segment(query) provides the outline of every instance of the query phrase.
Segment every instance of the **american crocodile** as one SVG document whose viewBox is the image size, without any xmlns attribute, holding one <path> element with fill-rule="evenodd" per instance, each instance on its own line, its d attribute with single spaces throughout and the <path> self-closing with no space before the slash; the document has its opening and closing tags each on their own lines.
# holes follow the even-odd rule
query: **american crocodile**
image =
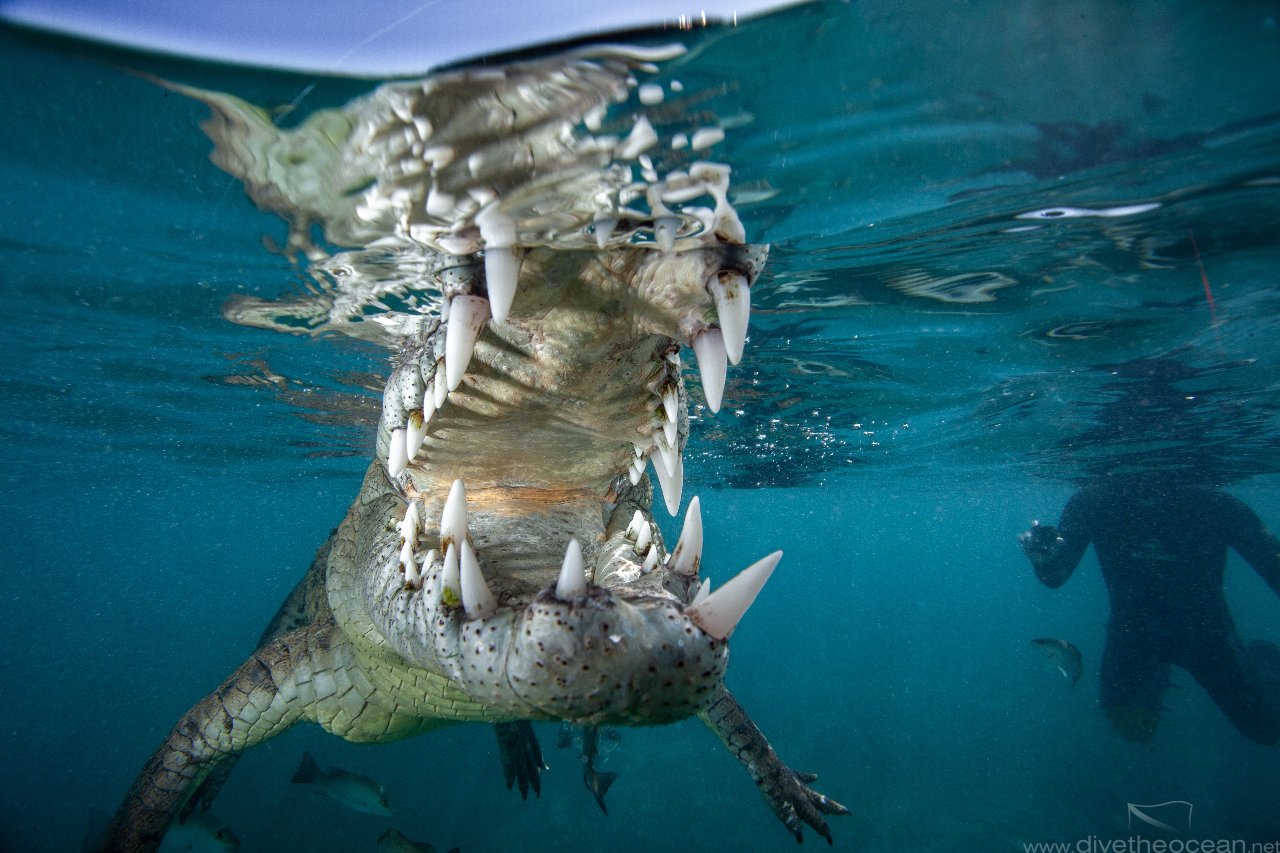
<svg viewBox="0 0 1280 853">
<path fill-rule="evenodd" d="M 106 850 L 155 850 L 174 817 L 209 804 L 239 753 L 303 720 L 353 741 L 387 742 L 467 720 L 496 724 L 508 780 L 536 786 L 541 760 L 528 721 L 561 720 L 588 726 L 665 724 L 697 715 L 743 764 L 778 817 L 799 841 L 806 823 L 831 842 L 825 816 L 847 809 L 809 787 L 814 776 L 788 769 L 724 685 L 729 636 L 782 555 L 771 553 L 713 592 L 701 577 L 702 525 L 698 498 L 689 500 L 678 545 L 669 550 L 652 515 L 651 468 L 672 516 L 679 513 L 689 421 L 681 351 L 694 350 L 707 406 L 718 411 L 728 365 L 742 358 L 750 298 L 768 250 L 750 244 L 727 196 L 729 168 L 689 157 L 694 127 L 671 147 L 685 159 L 661 176 L 654 161 L 659 135 L 648 116 L 610 109 L 634 98 L 636 78 L 682 50 L 597 47 L 556 57 L 387 84 L 342 108 L 318 112 L 294 129 L 280 129 L 265 112 L 228 95 L 165 84 L 210 106 L 215 163 L 242 180 L 258 205 L 285 215 L 292 229 L 287 251 L 306 255 L 316 292 L 286 302 L 236 301 L 225 310 L 231 320 L 297 332 L 340 331 L 385 342 L 398 350 L 383 395 L 375 455 L 353 504 L 243 666 L 180 719 L 127 794 L 107 834 Z M 351 247 L 331 254 L 311 241 L 317 224 L 330 244 Z"/>
</svg>

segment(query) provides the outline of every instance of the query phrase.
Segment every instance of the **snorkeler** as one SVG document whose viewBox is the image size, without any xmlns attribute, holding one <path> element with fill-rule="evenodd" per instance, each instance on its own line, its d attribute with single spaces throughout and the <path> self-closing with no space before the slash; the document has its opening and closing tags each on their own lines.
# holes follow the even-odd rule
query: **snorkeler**
<svg viewBox="0 0 1280 853">
<path fill-rule="evenodd" d="M 1280 647 L 1261 640 L 1242 646 L 1222 590 L 1228 546 L 1237 551 L 1280 596 L 1280 541 L 1271 535 L 1249 507 L 1218 489 L 1167 473 L 1108 478 L 1109 482 L 1083 487 L 1067 503 L 1058 527 L 1036 524 L 1018 538 L 1041 583 L 1056 589 L 1070 577 L 1089 543 L 1093 543 L 1112 607 L 1100 672 L 1100 703 L 1112 726 L 1129 739 L 1143 741 L 1153 737 L 1172 664 L 1188 670 L 1242 735 L 1265 745 L 1280 743 Z"/>
</svg>

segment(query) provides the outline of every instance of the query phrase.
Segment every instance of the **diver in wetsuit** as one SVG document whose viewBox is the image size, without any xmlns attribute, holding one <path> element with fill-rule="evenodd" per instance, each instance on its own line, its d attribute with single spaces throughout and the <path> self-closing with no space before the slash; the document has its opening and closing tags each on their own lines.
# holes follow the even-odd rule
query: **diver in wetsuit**
<svg viewBox="0 0 1280 853">
<path fill-rule="evenodd" d="M 1093 543 L 1110 599 L 1111 613 L 1100 671 L 1100 703 L 1113 727 L 1132 740 L 1148 740 L 1154 733 L 1171 664 L 1189 671 L 1236 728 L 1249 739 L 1268 745 L 1280 743 L 1280 649 L 1266 641 L 1241 644 L 1222 589 L 1228 546 L 1237 551 L 1280 596 L 1280 544 L 1246 505 L 1216 488 L 1168 477 L 1138 476 L 1083 488 L 1068 501 L 1058 527 L 1037 524 L 1018 538 L 1040 581 L 1053 589 L 1063 584 L 1071 575 L 1089 543 Z"/>
</svg>

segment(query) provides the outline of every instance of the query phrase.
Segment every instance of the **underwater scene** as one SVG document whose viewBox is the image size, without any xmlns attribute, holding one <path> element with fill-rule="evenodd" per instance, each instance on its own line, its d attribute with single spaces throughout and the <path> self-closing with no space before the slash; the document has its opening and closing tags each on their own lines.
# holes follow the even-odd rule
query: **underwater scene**
<svg viewBox="0 0 1280 853">
<path fill-rule="evenodd" d="M 797 842 L 857 851 L 1280 851 L 1280 6 L 1273 2 L 870 2 L 810 2 L 751 17 L 578 38 L 384 80 L 308 74 L 138 52 L 3 24 L 0 139 L 0 433 L 4 436 L 0 829 L 0 850 L 492 851 L 791 850 Z"/>
</svg>

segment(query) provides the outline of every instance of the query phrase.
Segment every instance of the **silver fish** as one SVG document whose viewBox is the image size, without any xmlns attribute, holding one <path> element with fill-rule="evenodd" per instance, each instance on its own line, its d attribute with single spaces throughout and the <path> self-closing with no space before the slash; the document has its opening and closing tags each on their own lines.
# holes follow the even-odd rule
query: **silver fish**
<svg viewBox="0 0 1280 853">
<path fill-rule="evenodd" d="M 314 791 L 354 810 L 377 815 L 392 815 L 392 808 L 380 784 L 368 776 L 335 767 L 321 769 L 308 751 L 303 757 L 300 764 L 291 781 L 296 784 L 304 784 L 313 786 Z"/>
<path fill-rule="evenodd" d="M 1074 686 L 1080 678 L 1082 673 L 1082 654 L 1072 643 L 1056 638 L 1038 638 L 1031 640 L 1031 645 L 1043 654 Z"/>
</svg>

